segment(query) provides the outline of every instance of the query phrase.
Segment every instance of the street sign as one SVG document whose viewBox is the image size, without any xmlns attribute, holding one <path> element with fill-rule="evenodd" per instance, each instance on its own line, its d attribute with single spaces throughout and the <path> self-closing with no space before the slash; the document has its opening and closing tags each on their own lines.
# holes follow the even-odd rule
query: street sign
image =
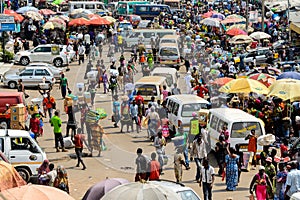
<svg viewBox="0 0 300 200">
<path fill-rule="evenodd" d="M 0 15 L 0 23 L 15 23 L 14 18 L 14 16 L 2 15 Z"/>
<path fill-rule="evenodd" d="M 13 23 L 1 23 L 0 30 L 1 32 L 6 31 L 15 31 L 15 24 Z"/>
</svg>

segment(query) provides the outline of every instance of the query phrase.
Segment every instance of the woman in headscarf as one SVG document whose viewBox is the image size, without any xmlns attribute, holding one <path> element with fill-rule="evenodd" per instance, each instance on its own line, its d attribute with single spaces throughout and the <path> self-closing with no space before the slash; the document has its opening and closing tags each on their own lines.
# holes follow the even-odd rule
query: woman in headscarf
<svg viewBox="0 0 300 200">
<path fill-rule="evenodd" d="M 46 173 L 50 172 L 49 165 L 49 163 L 50 165 L 49 160 L 45 159 L 47 160 L 44 160 L 40 167 L 38 169 L 38 176 L 39 184 L 43 185 L 47 185 L 48 179 L 47 179 L 42 175 L 48 174 Z"/>
<path fill-rule="evenodd" d="M 68 193 L 69 193 L 68 177 L 67 172 L 63 166 L 58 166 L 57 169 L 57 176 L 55 180 L 53 185 L 57 188 L 62 190 Z"/>
<path fill-rule="evenodd" d="M 150 121 L 148 125 L 148 134 L 149 134 L 148 136 L 150 137 L 151 141 L 154 141 L 154 139 L 157 134 L 158 127 L 160 126 L 160 119 L 158 114 L 155 110 L 155 107 L 153 106 L 150 107 L 150 111 L 147 115 L 146 118 Z"/>
</svg>

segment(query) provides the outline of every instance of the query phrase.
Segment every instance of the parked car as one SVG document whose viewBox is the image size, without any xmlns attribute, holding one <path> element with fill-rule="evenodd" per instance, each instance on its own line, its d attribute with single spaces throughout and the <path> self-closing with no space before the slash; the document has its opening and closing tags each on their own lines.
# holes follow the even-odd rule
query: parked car
<svg viewBox="0 0 300 200">
<path fill-rule="evenodd" d="M 44 81 L 47 83 L 51 84 L 55 83 L 55 79 L 53 76 L 52 72 L 46 67 L 25 67 L 24 69 L 18 70 L 10 70 L 5 73 L 3 77 L 3 82 L 5 86 L 7 86 L 12 89 L 16 87 L 19 79 L 22 79 L 23 85 L 26 87 L 36 87 L 41 83 Z"/>
<path fill-rule="evenodd" d="M 16 54 L 14 58 L 14 59 L 16 63 L 20 63 L 21 65 L 26 66 L 31 62 L 42 62 L 53 63 L 55 67 L 60 67 L 66 65 L 68 65 L 69 61 L 68 60 L 68 56 L 69 52 L 67 52 L 66 48 L 62 45 L 44 44 L 46 45 L 39 45 L 36 47 L 30 50 L 26 51 L 21 51 Z"/>
<path fill-rule="evenodd" d="M 160 181 L 151 181 L 151 183 L 156 184 L 159 186 L 161 186 L 167 188 L 171 191 L 173 191 L 178 194 L 179 198 L 180 199 L 184 200 L 188 199 L 197 200 L 201 200 L 201 199 L 193 189 L 189 187 L 187 187 L 183 184 L 170 181 L 162 180 Z"/>
<path fill-rule="evenodd" d="M 58 68 L 50 64 L 41 62 L 34 62 L 36 63 L 31 63 L 27 66 L 34 67 L 47 67 L 52 73 L 55 79 L 58 80 L 60 79 L 61 75 L 64 71 L 62 68 Z"/>
<path fill-rule="evenodd" d="M 260 48 L 253 50 L 249 51 L 246 53 L 242 55 L 243 59 L 244 59 L 244 63 L 249 63 L 254 62 L 255 59 L 256 61 L 256 63 L 265 63 L 267 59 L 267 56 L 266 56 L 269 51 L 270 51 L 269 48 Z"/>
</svg>

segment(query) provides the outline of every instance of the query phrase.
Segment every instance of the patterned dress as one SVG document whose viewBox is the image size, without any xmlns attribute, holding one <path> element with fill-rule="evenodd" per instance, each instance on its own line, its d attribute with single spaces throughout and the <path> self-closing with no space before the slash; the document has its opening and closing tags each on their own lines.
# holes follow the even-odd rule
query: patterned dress
<svg viewBox="0 0 300 200">
<path fill-rule="evenodd" d="M 239 156 L 237 156 L 234 158 L 233 159 L 230 155 L 226 155 L 225 157 L 226 169 L 226 181 L 227 189 L 230 190 L 236 190 L 236 186 L 238 183 L 238 166 Z"/>
</svg>

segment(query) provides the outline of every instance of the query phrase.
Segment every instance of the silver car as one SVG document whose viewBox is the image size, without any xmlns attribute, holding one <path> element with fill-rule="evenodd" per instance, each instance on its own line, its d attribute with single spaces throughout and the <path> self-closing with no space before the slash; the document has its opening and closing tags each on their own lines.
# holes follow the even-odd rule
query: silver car
<svg viewBox="0 0 300 200">
<path fill-rule="evenodd" d="M 55 79 L 58 80 L 60 79 L 61 75 L 64 71 L 64 69 L 62 68 L 58 68 L 52 65 L 47 63 L 37 62 L 35 63 L 31 63 L 27 66 L 34 67 L 39 67 L 37 68 L 43 67 L 47 67 L 52 73 Z"/>
<path fill-rule="evenodd" d="M 3 82 L 5 86 L 7 86 L 12 89 L 16 88 L 19 79 L 22 79 L 22 82 L 24 86 L 29 87 L 38 87 L 39 84 L 43 82 L 48 83 L 51 85 L 55 83 L 55 79 L 53 76 L 52 72 L 46 67 L 26 67 L 20 70 L 10 70 L 6 72 L 3 76 Z"/>
</svg>

